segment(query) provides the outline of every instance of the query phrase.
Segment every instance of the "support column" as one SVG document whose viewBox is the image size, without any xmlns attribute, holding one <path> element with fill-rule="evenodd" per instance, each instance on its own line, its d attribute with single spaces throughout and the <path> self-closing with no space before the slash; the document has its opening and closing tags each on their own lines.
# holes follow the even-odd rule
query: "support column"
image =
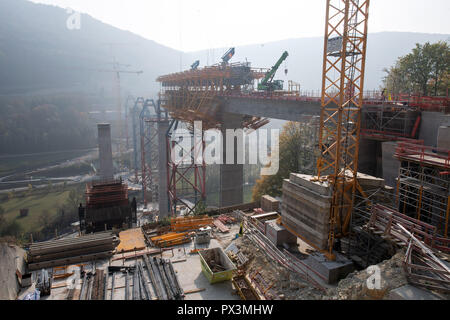
<svg viewBox="0 0 450 320">
<path fill-rule="evenodd" d="M 223 113 L 222 116 L 222 128 L 221 128 L 223 139 L 223 163 L 220 167 L 220 183 L 219 206 L 223 207 L 241 204 L 244 202 L 243 195 L 243 190 L 244 174 L 243 170 L 244 168 L 243 164 L 237 164 L 237 158 L 238 142 L 240 138 L 244 138 L 242 134 L 234 136 L 234 164 L 226 164 L 227 154 L 227 139 L 226 130 L 230 129 L 234 130 L 238 129 L 242 129 L 242 115 Z M 245 140 L 244 145 L 245 147 Z"/>
<path fill-rule="evenodd" d="M 112 155 L 111 136 L 111 129 L 110 124 L 105 123 L 97 124 L 98 128 L 98 140 L 99 156 L 99 160 L 100 166 L 99 171 L 101 179 L 105 180 L 109 180 L 113 179 L 114 175 Z"/>
<path fill-rule="evenodd" d="M 168 216 L 169 213 L 168 208 L 168 196 L 167 192 L 168 188 L 167 181 L 167 151 L 166 134 L 169 127 L 169 121 L 162 120 L 158 122 L 158 140 L 159 162 L 159 168 L 158 172 L 159 176 L 159 195 L 158 193 L 159 201 L 159 215 L 160 219 Z"/>
</svg>

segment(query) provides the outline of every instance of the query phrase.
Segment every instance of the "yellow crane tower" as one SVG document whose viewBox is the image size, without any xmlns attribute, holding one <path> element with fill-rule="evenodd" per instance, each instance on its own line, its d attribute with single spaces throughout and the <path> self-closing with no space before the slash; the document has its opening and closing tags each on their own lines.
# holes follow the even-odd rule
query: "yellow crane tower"
<svg viewBox="0 0 450 320">
<path fill-rule="evenodd" d="M 350 223 L 356 192 L 364 193 L 357 181 L 359 141 L 360 137 L 361 111 L 363 100 L 364 81 L 369 10 L 369 0 L 327 0 L 326 9 L 326 20 L 324 46 L 319 144 L 320 154 L 317 164 L 318 180 L 328 181 L 333 190 L 329 221 L 330 227 L 327 256 L 330 260 L 334 260 L 333 247 L 336 238 L 348 235 Z"/>
</svg>

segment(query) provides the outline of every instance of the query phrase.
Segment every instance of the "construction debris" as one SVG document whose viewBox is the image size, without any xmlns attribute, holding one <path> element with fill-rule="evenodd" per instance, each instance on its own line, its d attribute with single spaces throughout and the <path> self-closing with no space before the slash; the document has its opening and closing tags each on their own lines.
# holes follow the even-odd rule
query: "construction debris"
<svg viewBox="0 0 450 320">
<path fill-rule="evenodd" d="M 411 233 L 402 226 L 398 224 L 397 226 L 406 234 L 410 237 L 408 248 L 406 252 L 404 261 L 403 262 L 404 270 L 407 276 L 409 283 L 432 290 L 438 290 L 446 293 L 450 293 L 450 268 L 442 261 L 427 247 Z"/>
<path fill-rule="evenodd" d="M 211 284 L 224 281 L 231 280 L 233 272 L 236 268 L 232 262 L 221 248 L 213 248 L 199 251 L 199 253 L 202 270 L 205 275 Z"/>
</svg>

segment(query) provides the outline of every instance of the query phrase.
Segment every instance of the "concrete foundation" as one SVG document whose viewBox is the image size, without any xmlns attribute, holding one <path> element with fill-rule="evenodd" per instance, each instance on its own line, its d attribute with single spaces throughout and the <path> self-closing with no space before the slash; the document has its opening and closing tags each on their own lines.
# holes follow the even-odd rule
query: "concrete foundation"
<svg viewBox="0 0 450 320">
<path fill-rule="evenodd" d="M 284 245 L 282 244 L 284 243 L 289 244 L 293 243 L 294 245 L 297 241 L 297 237 L 289 232 L 287 229 L 282 226 L 278 225 L 275 220 L 270 220 L 272 221 L 266 221 L 265 224 L 265 229 L 267 238 L 274 244 L 278 246 Z"/>
<path fill-rule="evenodd" d="M 111 140 L 111 129 L 110 124 L 98 124 L 98 137 L 99 159 L 100 167 L 99 171 L 99 175 L 102 180 L 112 180 L 114 172 L 113 169 L 112 151 Z"/>
<path fill-rule="evenodd" d="M 345 278 L 348 274 L 354 271 L 354 266 L 352 261 L 348 259 L 344 256 L 340 254 L 335 252 L 336 256 L 336 261 L 330 261 L 322 254 L 317 252 L 308 256 L 308 257 L 305 261 L 305 263 L 318 272 L 326 278 L 326 283 L 330 284 L 337 283 L 341 279 Z"/>
<path fill-rule="evenodd" d="M 318 249 L 323 250 L 327 248 L 329 229 L 329 216 L 331 204 L 331 189 L 327 183 L 311 182 L 312 176 L 300 174 L 291 173 L 290 178 L 283 181 L 283 196 L 281 213 L 282 224 L 296 233 L 306 239 Z"/>
<path fill-rule="evenodd" d="M 234 139 L 234 145 L 233 164 L 226 164 L 227 160 L 227 141 L 226 129 L 231 129 L 233 130 L 242 128 L 242 116 L 234 114 L 224 114 L 222 116 L 222 127 L 221 127 L 223 138 L 223 152 L 222 165 L 220 165 L 220 194 L 219 203 L 220 207 L 225 207 L 244 203 L 243 198 L 244 168 L 243 164 L 238 164 L 237 153 L 239 140 L 243 138 L 243 134 L 238 133 Z"/>
</svg>

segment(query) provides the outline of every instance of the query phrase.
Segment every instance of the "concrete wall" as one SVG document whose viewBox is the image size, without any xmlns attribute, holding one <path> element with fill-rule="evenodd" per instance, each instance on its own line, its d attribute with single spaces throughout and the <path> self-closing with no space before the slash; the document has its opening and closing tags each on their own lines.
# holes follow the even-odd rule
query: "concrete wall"
<svg viewBox="0 0 450 320">
<path fill-rule="evenodd" d="M 377 145 L 378 141 L 366 139 L 360 139 L 359 153 L 358 166 L 358 171 L 369 175 L 376 176 L 377 172 Z"/>
<path fill-rule="evenodd" d="M 400 161 L 394 158 L 395 150 L 397 146 L 397 142 L 382 142 L 382 155 L 383 177 L 385 180 L 385 184 L 392 187 L 396 187 L 396 179 L 398 176 L 400 165 Z"/>
<path fill-rule="evenodd" d="M 441 149 L 443 149 L 450 150 L 450 125 L 445 125 L 447 126 L 440 126 L 438 130 L 437 147 Z"/>
<path fill-rule="evenodd" d="M 442 113 L 438 112 L 422 112 L 422 117 L 419 134 L 419 139 L 424 140 L 425 145 L 430 146 L 437 146 L 438 128 L 442 126 L 446 126 L 450 125 L 450 115 L 446 115 Z"/>
</svg>

